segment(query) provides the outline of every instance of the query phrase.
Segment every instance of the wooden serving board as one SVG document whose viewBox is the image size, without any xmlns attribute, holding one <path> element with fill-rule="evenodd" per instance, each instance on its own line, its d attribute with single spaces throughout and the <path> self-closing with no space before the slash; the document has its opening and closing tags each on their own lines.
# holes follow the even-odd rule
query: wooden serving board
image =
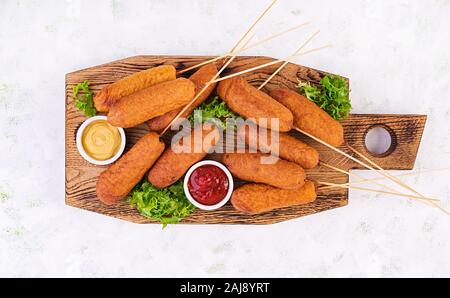
<svg viewBox="0 0 450 298">
<path fill-rule="evenodd" d="M 163 64 L 171 64 L 180 69 L 197 64 L 212 57 L 174 56 L 137 56 L 66 74 L 66 204 L 72 206 L 137 223 L 156 223 L 141 216 L 125 202 L 112 206 L 106 206 L 96 198 L 95 187 L 98 176 L 107 167 L 93 165 L 84 160 L 78 152 L 75 139 L 77 129 L 87 117 L 75 109 L 74 102 L 71 97 L 73 86 L 87 79 L 91 84 L 91 90 L 97 92 L 104 86 L 132 73 Z M 358 150 L 386 169 L 412 170 L 426 120 L 426 115 L 399 115 L 353 114 L 343 122 L 346 143 L 353 146 Z M 336 189 L 318 190 L 318 197 L 316 201 L 307 205 L 284 208 L 258 215 L 247 215 L 237 211 L 229 204 L 215 211 L 196 210 L 191 216 L 183 220 L 182 223 L 197 224 L 271 224 L 347 205 L 349 192 L 345 189 Z M 320 71 L 290 63 L 265 86 L 265 91 L 282 86 L 294 89 L 300 79 L 316 85 L 327 72 Z M 364 143 L 365 135 L 369 128 L 377 125 L 384 126 L 391 134 L 393 142 L 389 151 L 381 156 L 373 156 L 366 149 Z M 362 167 L 329 149 L 297 133 L 293 134 L 319 150 L 321 160 L 347 170 Z M 348 183 L 348 176 L 322 167 L 306 171 L 309 179 L 340 183 Z M 226 74 L 233 73 L 275 60 L 267 57 L 237 57 L 226 70 Z M 242 76 L 255 86 L 260 85 L 279 65 L 275 65 Z M 145 124 L 135 128 L 126 129 L 127 141 L 127 150 L 148 130 Z M 341 149 L 350 152 L 346 147 L 342 145 Z M 242 181 L 236 181 L 238 185 Z"/>
</svg>

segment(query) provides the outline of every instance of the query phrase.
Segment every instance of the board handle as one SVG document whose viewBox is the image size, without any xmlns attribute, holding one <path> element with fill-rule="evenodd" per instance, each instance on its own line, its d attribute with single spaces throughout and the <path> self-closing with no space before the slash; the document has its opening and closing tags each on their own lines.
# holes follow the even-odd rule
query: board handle
<svg viewBox="0 0 450 298">
<path fill-rule="evenodd" d="M 345 129 L 345 134 L 346 143 L 354 148 L 369 158 L 384 169 L 389 170 L 413 170 L 418 150 L 427 118 L 427 115 L 418 115 L 372 114 L 352 114 L 349 118 L 343 121 Z M 376 155 L 370 152 L 365 145 L 366 136 L 368 131 L 375 127 L 381 127 L 387 130 L 391 137 L 391 145 L 385 153 Z M 357 163 L 351 162 L 350 168 L 355 169 L 367 169 Z M 347 152 L 351 152 L 344 144 L 344 148 Z"/>
</svg>

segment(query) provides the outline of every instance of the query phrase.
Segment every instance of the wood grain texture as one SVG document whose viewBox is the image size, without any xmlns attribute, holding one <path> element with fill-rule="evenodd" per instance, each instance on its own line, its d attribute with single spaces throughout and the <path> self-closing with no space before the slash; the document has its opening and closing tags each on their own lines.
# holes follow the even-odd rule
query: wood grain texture
<svg viewBox="0 0 450 298">
<path fill-rule="evenodd" d="M 103 87 L 129 74 L 163 64 L 173 64 L 178 70 L 204 61 L 211 57 L 155 56 L 137 56 L 66 74 L 66 204 L 75 207 L 137 223 L 156 223 L 139 215 L 137 211 L 124 202 L 113 206 L 106 206 L 96 198 L 95 187 L 98 175 L 107 167 L 93 165 L 84 160 L 77 151 L 75 140 L 76 130 L 87 117 L 74 108 L 74 103 L 71 97 L 73 86 L 85 80 L 90 81 L 92 91 L 97 92 Z M 413 169 L 415 160 L 426 120 L 425 115 L 391 115 L 353 114 L 343 122 L 346 143 L 353 146 L 386 169 Z M 284 208 L 258 215 L 247 215 L 237 211 L 229 204 L 218 210 L 212 211 L 197 210 L 189 217 L 183 220 L 183 224 L 271 224 L 348 205 L 348 189 L 319 189 L 317 201 L 306 205 Z M 262 89 L 266 91 L 282 86 L 294 89 L 300 79 L 317 85 L 325 72 L 290 63 Z M 370 128 L 378 125 L 386 127 L 392 136 L 393 144 L 388 152 L 381 156 L 370 155 L 364 144 L 364 136 Z M 314 147 L 319 151 L 322 160 L 346 170 L 360 168 L 357 164 L 296 132 L 292 134 Z M 307 171 L 308 179 L 340 183 L 348 183 L 348 176 L 322 167 Z M 267 57 L 237 57 L 226 71 L 227 75 L 275 60 Z M 242 76 L 253 85 L 258 86 L 279 66 L 275 65 Z M 128 149 L 149 129 L 144 125 L 126 130 Z M 220 155 L 214 154 L 206 158 L 220 160 Z M 351 153 L 344 144 L 340 149 Z M 238 186 L 242 181 L 236 181 Z"/>
</svg>

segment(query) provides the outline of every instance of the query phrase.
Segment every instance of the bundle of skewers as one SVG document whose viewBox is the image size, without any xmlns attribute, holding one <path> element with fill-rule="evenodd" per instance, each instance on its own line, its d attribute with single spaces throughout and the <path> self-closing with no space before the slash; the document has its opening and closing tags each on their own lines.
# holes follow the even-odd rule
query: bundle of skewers
<svg viewBox="0 0 450 298">
<path fill-rule="evenodd" d="M 253 129 L 246 127 L 237 130 L 236 134 L 245 144 L 247 148 L 254 147 L 255 151 L 226 153 L 222 154 L 222 162 L 234 177 L 249 182 L 233 190 L 231 198 L 232 207 L 241 212 L 256 214 L 280 208 L 311 203 L 316 199 L 317 188 L 325 189 L 332 188 L 356 189 L 408 198 L 437 208 L 449 215 L 436 199 L 427 197 L 386 171 L 366 156 L 345 142 L 344 130 L 340 122 L 307 97 L 287 88 L 275 88 L 266 93 L 263 88 L 294 58 L 315 52 L 330 47 L 327 45 L 305 51 L 309 43 L 318 35 L 319 30 L 303 41 L 295 51 L 283 59 L 272 61 L 221 77 L 233 60 L 241 53 L 285 34 L 303 27 L 306 23 L 289 29 L 252 44 L 253 37 L 252 32 L 257 24 L 275 4 L 275 0 L 263 12 L 228 53 L 190 67 L 177 70 L 173 65 L 162 65 L 133 74 L 104 87 L 94 98 L 95 110 L 107 114 L 107 121 L 114 127 L 131 128 L 146 122 L 150 132 L 145 135 L 127 152 L 100 175 L 96 187 L 97 197 L 105 204 L 115 204 L 125 199 L 142 180 L 157 189 L 167 189 L 179 181 L 193 165 L 204 159 L 213 147 L 217 145 L 220 135 L 218 126 L 201 123 L 189 131 L 190 139 L 200 136 L 200 143 L 204 144 L 206 136 L 213 137 L 207 146 L 203 146 L 199 152 L 176 152 L 172 146 L 167 148 L 162 138 L 172 127 L 179 127 L 180 120 L 187 118 L 215 92 L 232 112 L 254 123 Z M 297 131 L 342 156 L 380 175 L 377 179 L 364 179 L 327 162 L 322 161 L 316 149 L 289 134 L 290 131 Z M 359 178 L 355 183 L 340 184 L 317 180 L 309 181 L 304 170 L 322 166 L 334 171 Z M 277 131 L 278 160 L 272 163 L 261 163 L 262 159 L 270 154 L 269 150 L 271 140 L 263 143 L 259 132 L 261 127 L 267 130 L 267 137 L 273 131 Z M 262 68 L 280 65 L 262 84 L 255 88 L 241 76 Z M 409 192 L 400 192 L 383 184 L 382 179 L 390 180 Z M 383 188 L 379 190 L 358 186 L 358 184 L 371 182 Z M 276 126 L 269 121 L 259 121 L 266 119 L 277 119 Z M 182 77 L 189 73 L 190 77 Z"/>
</svg>

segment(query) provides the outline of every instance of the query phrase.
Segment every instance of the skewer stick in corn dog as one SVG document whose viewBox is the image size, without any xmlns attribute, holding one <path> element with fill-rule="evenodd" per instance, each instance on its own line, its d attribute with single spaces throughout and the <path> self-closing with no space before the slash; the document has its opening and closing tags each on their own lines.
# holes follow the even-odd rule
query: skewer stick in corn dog
<svg viewBox="0 0 450 298">
<path fill-rule="evenodd" d="M 398 196 L 404 197 L 420 201 L 421 202 L 431 202 L 440 201 L 436 199 L 410 195 L 397 192 L 392 192 L 380 190 L 361 187 L 349 185 L 345 186 L 338 184 L 327 182 L 318 181 L 318 183 L 323 185 L 336 187 L 339 188 L 354 189 L 366 191 L 371 192 L 380 193 Z"/>
<path fill-rule="evenodd" d="M 290 62 L 290 60 L 294 58 L 310 41 L 319 34 L 320 30 L 318 30 L 305 41 L 297 50 L 294 54 L 284 61 L 282 65 L 276 70 L 272 73 L 272 75 L 267 78 L 267 80 L 258 87 L 258 90 L 260 90 L 279 72 Z"/>
<path fill-rule="evenodd" d="M 422 199 L 421 197 L 413 196 L 401 193 L 394 189 L 386 185 L 380 183 L 376 181 L 372 182 L 387 190 L 388 191 L 392 194 L 401 194 L 401 196 L 406 197 L 426 203 L 429 203 L 429 201 L 440 201 L 437 199 L 430 199 L 432 198 Z M 333 166 L 321 161 L 320 164 L 321 165 L 338 172 L 342 173 L 359 178 L 363 178 L 361 176 L 355 173 L 352 173 Z"/>
<path fill-rule="evenodd" d="M 408 190 L 414 193 L 423 198 L 425 198 L 425 196 L 406 184 L 398 178 L 393 176 L 387 172 L 381 167 L 377 164 L 355 149 L 351 146 L 347 144 L 347 147 L 359 156 L 370 164 L 374 166 L 379 171 L 374 170 L 384 176 L 387 176 L 390 180 Z M 434 202 L 430 202 L 433 206 L 437 208 L 446 214 L 450 216 L 450 212 L 438 204 Z"/>
<path fill-rule="evenodd" d="M 240 53 L 250 49 L 252 49 L 258 46 L 276 38 L 305 26 L 306 25 L 310 22 L 306 22 L 301 24 L 280 32 L 270 36 L 262 40 L 252 44 L 237 51 L 237 53 Z M 205 65 L 208 64 L 212 63 L 232 55 L 234 53 L 230 52 L 229 53 L 219 56 L 213 58 L 208 60 L 192 66 L 181 70 L 176 73 L 180 75 L 187 72 Z"/>
<path fill-rule="evenodd" d="M 434 169 L 422 170 L 415 172 L 407 173 L 396 175 L 393 176 L 399 178 L 399 177 L 418 176 L 427 173 L 437 172 L 450 170 L 450 166 L 445 168 L 440 168 Z M 378 178 L 366 179 L 366 178 L 355 181 L 352 181 L 352 184 L 357 184 L 370 183 L 374 181 L 376 181 L 389 180 L 385 177 L 376 177 Z M 324 187 L 321 187 L 322 190 L 332 188 L 334 188 L 334 186 L 328 186 Z M 339 185 L 343 186 L 347 186 L 351 184 L 349 183 L 344 183 Z"/>
<path fill-rule="evenodd" d="M 278 59 L 280 60 L 276 60 L 259 65 L 248 69 L 243 70 L 239 72 L 228 75 L 229 76 L 218 78 L 211 83 L 215 83 L 247 73 L 277 64 L 286 61 L 283 59 Z M 292 57 L 293 58 L 302 56 L 318 51 L 331 47 L 331 45 L 327 45 L 316 48 L 303 52 L 297 54 Z M 290 56 L 289 59 L 291 59 Z"/>
<path fill-rule="evenodd" d="M 214 77 L 207 83 L 205 85 L 196 95 L 172 120 L 160 134 L 160 136 L 164 135 L 165 132 L 171 127 L 173 123 L 175 123 L 182 114 L 198 99 L 209 86 L 213 83 L 215 79 L 219 77 L 220 75 L 226 68 L 235 58 L 237 56 L 237 52 L 232 55 L 232 56 L 222 67 Z M 245 47 L 251 40 L 254 36 L 253 34 L 246 42 L 242 47 Z"/>
</svg>

